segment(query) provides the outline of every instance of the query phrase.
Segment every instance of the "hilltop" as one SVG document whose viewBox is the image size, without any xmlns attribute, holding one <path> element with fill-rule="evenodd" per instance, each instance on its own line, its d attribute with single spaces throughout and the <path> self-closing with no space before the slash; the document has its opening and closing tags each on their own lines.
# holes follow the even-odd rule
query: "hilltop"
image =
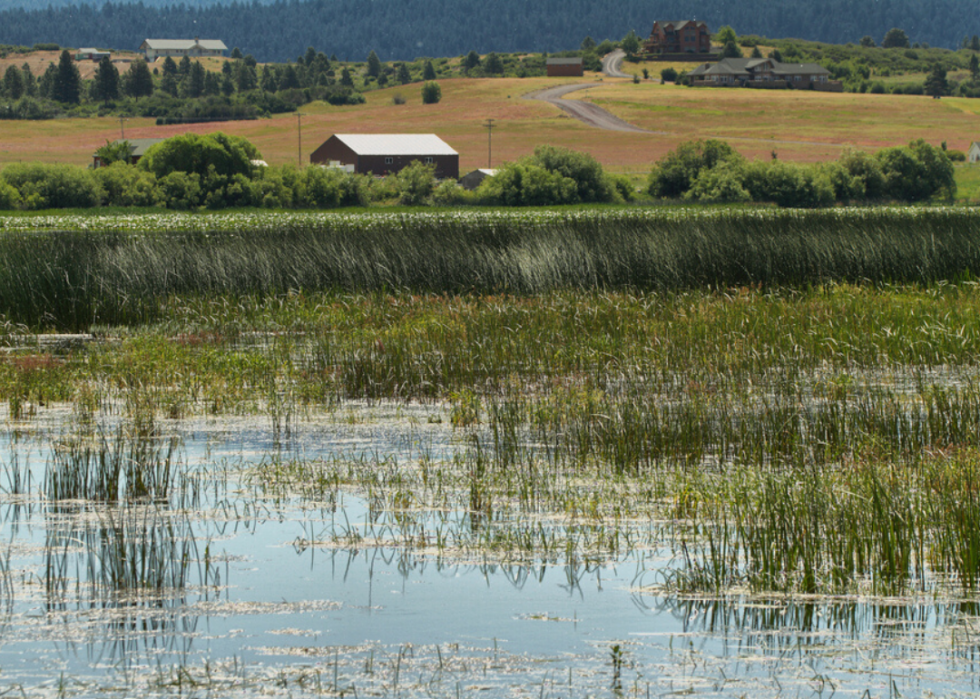
<svg viewBox="0 0 980 699">
<path fill-rule="evenodd" d="M 479 52 L 556 51 L 576 46 L 587 34 L 597 39 L 623 37 L 630 29 L 645 37 L 655 19 L 697 16 L 715 29 L 727 23 L 742 33 L 799 38 L 844 44 L 868 35 L 879 41 L 891 27 L 902 26 L 914 42 L 949 48 L 959 46 L 963 38 L 980 32 L 975 0 L 937 0 L 927 4 L 912 0 L 855 3 L 850 0 L 778 0 L 766 3 L 732 3 L 722 0 L 667 2 L 663 0 L 625 0 L 615 3 L 597 3 L 590 0 L 543 0 L 533 3 L 517 0 L 339 0 L 283 0 L 273 3 L 125 3 L 87 4 L 45 8 L 17 7 L 0 12 L 0 43 L 31 45 L 39 41 L 56 42 L 64 46 L 96 46 L 135 50 L 144 38 L 217 37 L 264 62 L 291 60 L 308 45 L 345 60 L 356 60 L 374 49 L 383 60 L 407 60 L 422 56 L 457 56 L 474 49 Z"/>
</svg>

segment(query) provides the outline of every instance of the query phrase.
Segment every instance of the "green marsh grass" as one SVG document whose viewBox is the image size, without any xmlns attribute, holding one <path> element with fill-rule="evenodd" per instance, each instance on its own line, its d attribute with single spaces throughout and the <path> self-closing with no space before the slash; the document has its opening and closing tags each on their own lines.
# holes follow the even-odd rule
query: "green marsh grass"
<svg viewBox="0 0 980 699">
<path fill-rule="evenodd" d="M 980 270 L 980 214 L 970 209 L 886 209 L 809 211 L 652 209 L 566 212 L 328 215 L 241 215 L 198 217 L 72 217 L 5 220 L 0 243 L 0 296 L 7 319 L 37 327 L 83 330 L 94 323 L 133 324 L 159 318 L 159 303 L 172 295 L 276 295 L 299 289 L 306 293 L 324 290 L 534 294 L 562 289 L 601 290 L 623 289 L 662 290 L 751 285 L 802 286 L 832 282 L 933 282 L 975 276 Z"/>
</svg>

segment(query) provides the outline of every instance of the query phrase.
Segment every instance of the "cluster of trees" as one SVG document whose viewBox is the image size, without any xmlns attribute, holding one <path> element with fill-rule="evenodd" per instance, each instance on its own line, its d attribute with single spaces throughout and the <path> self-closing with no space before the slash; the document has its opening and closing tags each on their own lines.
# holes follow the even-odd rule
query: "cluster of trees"
<svg viewBox="0 0 980 699">
<path fill-rule="evenodd" d="M 257 164 L 261 154 L 246 139 L 219 133 L 207 135 L 188 134 L 171 138 L 151 147 L 136 165 L 130 164 L 131 148 L 127 142 L 107 144 L 97 152 L 105 166 L 93 170 L 69 165 L 11 163 L 0 172 L 0 209 L 90 208 L 98 206 L 192 208 L 205 207 L 333 208 L 383 202 L 417 205 L 489 204 L 510 206 L 567 204 L 585 202 L 616 202 L 633 197 L 633 187 L 626 177 L 610 176 L 591 156 L 560 148 L 541 145 L 530 158 L 501 167 L 496 177 L 487 179 L 475 193 L 467 192 L 454 181 L 437 182 L 433 166 L 416 162 L 396 174 L 381 179 L 323 167 L 268 167 Z"/>
<path fill-rule="evenodd" d="M 723 141 L 709 140 L 684 143 L 659 161 L 651 172 L 648 191 L 653 197 L 676 198 L 707 202 L 772 202 L 784 207 L 820 207 L 835 203 L 893 201 L 918 202 L 940 197 L 951 200 L 956 190 L 952 163 L 944 150 L 933 146 L 920 139 L 904 147 L 884 148 L 873 155 L 857 150 L 846 150 L 837 161 L 813 165 L 790 164 L 776 159 L 769 161 L 748 161 Z"/>
<path fill-rule="evenodd" d="M 491 4 L 477 0 L 372 0 L 367 12 L 362 0 L 301 0 L 271 3 L 214 1 L 189 3 L 109 2 L 93 6 L 87 3 L 39 7 L 34 3 L 0 12 L 0 43 L 32 44 L 39 36 L 69 46 L 107 46 L 134 49 L 148 36 L 221 38 L 228 45 L 245 46 L 263 62 L 292 60 L 297 46 L 314 45 L 326 35 L 334 42 L 331 49 L 346 60 L 362 56 L 365 46 L 374 46 L 383 60 L 406 59 L 422 54 L 441 56 L 461 55 L 472 48 L 480 52 L 559 51 L 575 45 L 587 31 L 600 36 L 622 36 L 624 27 L 632 27 L 643 38 L 656 18 L 696 16 L 715 28 L 732 23 L 743 31 L 771 36 L 795 36 L 836 43 L 856 41 L 863 35 L 883 37 L 898 19 L 915 28 L 919 40 L 951 48 L 960 44 L 964 22 L 975 21 L 975 0 L 935 0 L 929 4 L 910 0 L 855 4 L 849 0 L 776 0 L 753 4 L 751 11 L 725 0 L 704 0 L 675 3 L 623 0 L 612 13 L 607 6 L 585 0 L 541 0 L 531 4 L 518 0 L 500 0 Z"/>
<path fill-rule="evenodd" d="M 533 155 L 498 168 L 495 176 L 484 180 L 475 193 L 475 201 L 485 204 L 508 206 L 540 206 L 597 202 L 612 203 L 632 199 L 634 194 L 633 185 L 627 177 L 606 173 L 598 161 L 586 154 L 554 146 L 543 145 L 536 148 Z"/>
<path fill-rule="evenodd" d="M 344 68 L 338 78 L 335 72 L 336 62 L 311 48 L 293 64 L 259 66 L 253 56 L 233 52 L 235 60 L 224 62 L 221 73 L 206 70 L 200 62 L 184 57 L 178 63 L 169 57 L 152 70 L 146 62 L 136 59 L 123 74 L 107 56 L 101 60 L 92 80 L 83 81 L 70 52 L 63 50 L 57 63 L 52 63 L 38 80 L 27 65 L 8 67 L 0 82 L 0 118 L 49 118 L 67 110 L 157 117 L 160 123 L 250 118 L 265 114 L 291 111 L 313 100 L 322 100 L 334 104 L 355 104 L 364 102 L 363 95 L 355 89 L 349 72 Z"/>
</svg>

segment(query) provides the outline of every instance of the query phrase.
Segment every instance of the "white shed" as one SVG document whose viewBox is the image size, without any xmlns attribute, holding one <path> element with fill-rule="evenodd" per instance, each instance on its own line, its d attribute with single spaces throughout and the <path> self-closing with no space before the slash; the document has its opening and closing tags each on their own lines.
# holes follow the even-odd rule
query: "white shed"
<svg viewBox="0 0 980 699">
<path fill-rule="evenodd" d="M 969 163 L 976 163 L 980 162 L 980 142 L 973 142 L 970 146 L 967 157 Z"/>
</svg>

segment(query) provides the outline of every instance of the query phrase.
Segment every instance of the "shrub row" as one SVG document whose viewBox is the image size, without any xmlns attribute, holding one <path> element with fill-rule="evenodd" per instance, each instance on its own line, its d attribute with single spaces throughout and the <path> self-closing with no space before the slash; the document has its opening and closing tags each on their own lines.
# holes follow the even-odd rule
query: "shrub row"
<svg viewBox="0 0 980 699">
<path fill-rule="evenodd" d="M 651 196 L 717 202 L 773 202 L 780 206 L 809 208 L 830 205 L 836 202 L 860 202 L 890 200 L 906 202 L 920 202 L 939 196 L 951 200 L 956 190 L 953 166 L 946 152 L 919 139 L 904 147 L 885 148 L 872 155 L 861 151 L 847 150 L 836 161 L 813 165 L 790 164 L 778 160 L 749 162 L 723 141 L 711 140 L 685 143 L 659 161 L 651 173 L 648 190 Z"/>
</svg>

